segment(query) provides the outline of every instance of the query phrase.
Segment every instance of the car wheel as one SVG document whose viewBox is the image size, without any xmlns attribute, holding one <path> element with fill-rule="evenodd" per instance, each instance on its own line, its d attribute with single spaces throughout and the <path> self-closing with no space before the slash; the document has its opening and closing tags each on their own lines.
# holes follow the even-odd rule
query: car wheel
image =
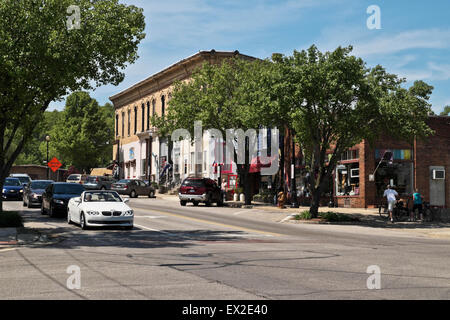
<svg viewBox="0 0 450 320">
<path fill-rule="evenodd" d="M 80 225 L 81 229 L 86 230 L 87 230 L 88 227 L 87 227 L 84 214 L 83 212 L 80 217 Z"/>
<path fill-rule="evenodd" d="M 196 206 L 200 205 L 199 204 L 199 202 L 197 201 L 193 201 L 193 205 Z"/>
<path fill-rule="evenodd" d="M 205 205 L 208 207 L 212 206 L 211 205 L 211 198 L 212 198 L 211 194 L 209 194 L 206 201 L 205 200 Z"/>
<path fill-rule="evenodd" d="M 224 205 L 224 204 L 223 200 L 219 200 L 217 203 L 218 208 L 219 207 L 223 207 Z"/>
<path fill-rule="evenodd" d="M 149 198 L 153 198 L 154 196 L 154 191 L 150 191 L 148 196 Z"/>
<path fill-rule="evenodd" d="M 184 201 L 180 201 L 180 205 L 182 206 L 186 206 L 186 203 L 188 202 Z"/>
<path fill-rule="evenodd" d="M 135 190 L 132 190 L 130 194 L 131 199 L 132 198 L 136 198 L 137 196 L 137 194 Z"/>
</svg>

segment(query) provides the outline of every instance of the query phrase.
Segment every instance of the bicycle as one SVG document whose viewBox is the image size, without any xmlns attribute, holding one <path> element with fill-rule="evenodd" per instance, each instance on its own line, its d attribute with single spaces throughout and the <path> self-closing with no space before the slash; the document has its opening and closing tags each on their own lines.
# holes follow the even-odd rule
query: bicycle
<svg viewBox="0 0 450 320">
<path fill-rule="evenodd" d="M 423 203 L 424 207 L 423 211 L 424 217 L 424 221 L 429 221 L 427 222 L 436 221 L 440 221 L 441 219 L 441 208 L 437 206 L 431 206 L 429 202 L 425 202 Z"/>
<path fill-rule="evenodd" d="M 402 200 L 400 200 L 395 203 L 392 214 L 394 220 L 399 221 L 405 217 L 409 220 L 409 216 L 410 212 L 408 206 L 409 202 L 409 198 L 405 207 Z M 386 220 L 389 219 L 388 202 L 384 202 L 378 206 L 379 210 L 379 213 L 380 217 L 384 218 L 384 216 Z"/>
</svg>

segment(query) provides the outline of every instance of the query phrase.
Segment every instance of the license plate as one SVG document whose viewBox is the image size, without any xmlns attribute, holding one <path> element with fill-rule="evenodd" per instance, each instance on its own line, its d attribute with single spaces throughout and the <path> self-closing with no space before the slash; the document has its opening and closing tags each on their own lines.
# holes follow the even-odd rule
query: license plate
<svg viewBox="0 0 450 320">
<path fill-rule="evenodd" d="M 189 190 L 189 192 L 194 193 L 195 191 L 196 190 L 193 189 Z"/>
</svg>

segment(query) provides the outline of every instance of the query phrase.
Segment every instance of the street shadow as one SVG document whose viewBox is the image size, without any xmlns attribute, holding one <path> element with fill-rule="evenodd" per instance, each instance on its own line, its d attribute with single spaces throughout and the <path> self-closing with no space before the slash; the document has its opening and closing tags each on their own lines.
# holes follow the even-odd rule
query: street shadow
<svg viewBox="0 0 450 320">
<path fill-rule="evenodd" d="M 56 218 L 50 218 L 49 216 L 40 214 L 40 210 L 32 210 L 24 208 L 21 213 L 25 222 L 32 226 L 32 223 L 40 223 L 36 230 L 42 234 L 47 235 L 49 239 L 55 239 L 54 244 L 46 247 L 50 248 L 105 247 L 134 248 L 163 248 L 168 247 L 179 248 L 183 248 L 195 246 L 203 246 L 208 243 L 221 242 L 233 242 L 242 241 L 243 237 L 246 233 L 242 231 L 237 231 L 189 230 L 147 230 L 136 226 L 131 230 L 126 230 L 120 227 L 94 227 L 87 230 L 82 230 L 77 224 L 63 224 L 66 218 L 62 215 Z"/>
</svg>

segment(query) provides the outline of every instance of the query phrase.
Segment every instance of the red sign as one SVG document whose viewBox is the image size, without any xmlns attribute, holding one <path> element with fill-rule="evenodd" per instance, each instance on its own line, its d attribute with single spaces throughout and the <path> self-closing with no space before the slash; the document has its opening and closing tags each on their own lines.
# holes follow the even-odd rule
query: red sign
<svg viewBox="0 0 450 320">
<path fill-rule="evenodd" d="M 56 157 L 54 157 L 50 162 L 49 160 L 48 167 L 54 172 L 56 172 L 62 165 Z"/>
</svg>

